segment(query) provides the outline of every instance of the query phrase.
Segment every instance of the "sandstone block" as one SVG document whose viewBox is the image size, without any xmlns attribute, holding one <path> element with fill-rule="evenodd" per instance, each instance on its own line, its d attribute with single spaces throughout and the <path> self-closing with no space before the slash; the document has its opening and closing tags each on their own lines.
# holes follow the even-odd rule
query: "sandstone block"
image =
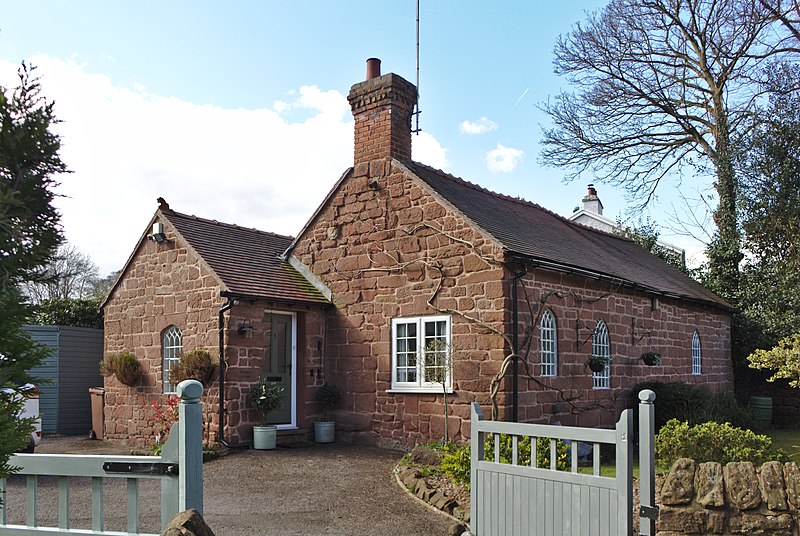
<svg viewBox="0 0 800 536">
<path fill-rule="evenodd" d="M 170 521 L 161 533 L 161 536 L 214 536 L 213 532 L 204 521 L 202 516 L 197 510 L 191 509 L 179 513 Z"/>
<path fill-rule="evenodd" d="M 661 502 L 665 505 L 678 505 L 689 504 L 692 500 L 694 493 L 694 483 L 696 466 L 695 461 L 687 458 L 679 458 L 673 465 L 665 481 L 661 491 Z"/>
<path fill-rule="evenodd" d="M 660 535 L 666 532 L 672 532 L 689 535 L 690 534 L 705 534 L 706 524 L 705 513 L 701 511 L 694 511 L 683 508 L 674 508 L 662 506 L 659 512 L 657 523 L 657 530 Z"/>
<path fill-rule="evenodd" d="M 723 473 L 721 464 L 715 462 L 708 462 L 699 464 L 695 480 L 695 485 L 697 493 L 697 502 L 706 508 L 724 506 Z"/>
<path fill-rule="evenodd" d="M 784 477 L 788 502 L 794 509 L 800 509 L 800 469 L 795 462 L 789 462 L 784 465 Z"/>
<path fill-rule="evenodd" d="M 788 509 L 784 483 L 783 467 L 781 463 L 776 461 L 772 461 L 764 464 L 760 467 L 759 478 L 763 500 L 769 509 L 775 511 L 783 511 Z"/>
<path fill-rule="evenodd" d="M 724 468 L 725 489 L 730 505 L 740 510 L 748 510 L 758 507 L 761 503 L 761 494 L 758 485 L 758 476 L 755 468 L 751 462 L 729 462 Z"/>
<path fill-rule="evenodd" d="M 791 515 L 787 513 L 781 514 L 776 516 L 753 512 L 754 513 L 743 513 L 740 515 L 731 515 L 729 518 L 729 529 L 732 534 L 746 534 L 751 535 L 774 534 L 792 534 L 792 519 Z"/>
<path fill-rule="evenodd" d="M 424 445 L 417 445 L 412 451 L 411 456 L 413 461 L 419 464 L 431 466 L 439 466 L 441 463 L 441 457 L 437 451 Z"/>
<path fill-rule="evenodd" d="M 706 512 L 706 534 L 724 534 L 725 514 L 722 512 Z"/>
</svg>

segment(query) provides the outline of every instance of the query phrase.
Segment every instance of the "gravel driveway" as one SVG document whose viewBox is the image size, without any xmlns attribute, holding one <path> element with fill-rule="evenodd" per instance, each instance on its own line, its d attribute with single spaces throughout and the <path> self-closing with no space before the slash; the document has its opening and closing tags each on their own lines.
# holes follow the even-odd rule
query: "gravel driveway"
<svg viewBox="0 0 800 536">
<path fill-rule="evenodd" d="M 453 523 L 450 519 L 419 504 L 396 484 L 392 470 L 401 455 L 395 452 L 362 446 L 333 444 L 266 451 L 243 450 L 204 464 L 204 497 L 205 519 L 217 536 L 262 535 L 376 535 L 394 534 L 443 536 Z M 76 438 L 47 438 L 36 452 L 45 453 L 101 453 L 129 454 L 123 448 L 103 442 Z M 106 478 L 105 507 L 108 530 L 123 530 L 125 516 L 124 481 L 111 482 Z M 140 485 L 141 530 L 158 532 L 159 486 L 154 480 Z M 71 517 L 74 527 L 88 527 L 90 518 L 89 484 L 87 479 L 71 479 Z M 55 525 L 57 505 L 56 482 L 42 478 L 40 482 L 40 525 Z M 21 477 L 10 477 L 8 487 L 9 522 L 20 522 L 24 513 L 23 481 Z"/>
</svg>

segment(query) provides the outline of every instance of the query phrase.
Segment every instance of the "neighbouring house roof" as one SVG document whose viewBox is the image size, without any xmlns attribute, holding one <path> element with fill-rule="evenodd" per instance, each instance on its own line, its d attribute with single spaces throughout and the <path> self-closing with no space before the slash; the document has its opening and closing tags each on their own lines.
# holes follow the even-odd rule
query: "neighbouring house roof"
<svg viewBox="0 0 800 536">
<path fill-rule="evenodd" d="M 679 270 L 669 265 L 631 240 L 574 223 L 531 202 L 495 193 L 420 163 L 408 162 L 405 166 L 432 190 L 505 248 L 508 253 L 568 271 L 587 272 L 613 279 L 642 290 L 699 302 L 729 310 L 732 306 Z"/>
<path fill-rule="evenodd" d="M 189 244 L 207 263 L 223 283 L 228 293 L 232 295 L 279 301 L 298 301 L 325 304 L 331 303 L 308 280 L 286 261 L 278 258 L 292 242 L 293 237 L 285 236 L 205 219 L 164 209 L 162 214 Z"/>
</svg>

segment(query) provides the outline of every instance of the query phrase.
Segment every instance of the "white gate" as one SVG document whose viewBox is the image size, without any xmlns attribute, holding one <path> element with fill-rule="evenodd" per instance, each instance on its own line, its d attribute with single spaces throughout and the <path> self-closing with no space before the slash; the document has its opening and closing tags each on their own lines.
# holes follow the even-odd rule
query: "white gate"
<svg viewBox="0 0 800 536">
<path fill-rule="evenodd" d="M 624 410 L 614 430 L 485 421 L 478 403 L 473 403 L 471 427 L 471 531 L 476 536 L 570 536 L 621 536 L 633 534 L 633 410 Z M 655 396 L 650 390 L 640 393 L 640 424 L 641 534 L 654 534 L 654 522 L 657 512 L 653 504 L 653 403 Z M 600 444 L 615 444 L 616 471 L 614 477 L 600 476 Z M 549 467 L 537 467 L 536 445 L 538 438 L 546 438 L 550 448 Z M 579 472 L 579 444 L 591 444 L 591 473 Z M 569 471 L 557 470 L 557 447 L 559 440 L 569 444 Z M 519 445 L 525 437 L 531 438 L 530 466 L 519 465 Z M 511 463 L 501 463 L 499 445 L 503 435 L 511 436 Z M 494 438 L 493 459 L 485 459 L 484 445 L 488 433 Z"/>
<path fill-rule="evenodd" d="M 178 512 L 191 508 L 203 512 L 202 441 L 202 414 L 200 400 L 202 385 L 194 380 L 187 380 L 177 385 L 177 393 L 181 400 L 179 407 L 179 420 L 173 427 L 163 447 L 161 456 L 97 456 L 22 454 L 11 457 L 9 465 L 21 468 L 17 474 L 26 475 L 25 525 L 7 525 L 6 481 L 0 479 L 0 535 L 74 534 L 79 535 L 129 535 L 158 536 L 139 533 L 139 479 L 161 479 L 161 528 Z M 127 482 L 127 532 L 105 532 L 103 485 L 105 478 L 124 478 Z M 92 492 L 91 528 L 70 528 L 70 477 L 90 477 Z M 39 527 L 37 511 L 38 476 L 54 476 L 58 478 L 58 527 Z"/>
</svg>

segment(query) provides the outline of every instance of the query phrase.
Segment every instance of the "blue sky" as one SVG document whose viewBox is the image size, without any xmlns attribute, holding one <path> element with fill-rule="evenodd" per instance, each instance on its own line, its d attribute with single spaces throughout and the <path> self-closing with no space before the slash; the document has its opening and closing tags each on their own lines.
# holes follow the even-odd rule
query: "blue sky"
<svg viewBox="0 0 800 536">
<path fill-rule="evenodd" d="M 64 146 L 62 156 L 74 173 L 61 178 L 59 206 L 67 239 L 92 257 L 104 273 L 122 267 L 156 207 L 156 197 L 164 196 L 175 210 L 285 234 L 295 234 L 346 167 L 352 164 L 352 119 L 345 98 L 351 85 L 364 79 L 366 57 L 380 57 L 384 73 L 394 72 L 415 81 L 415 0 L 377 1 L 149 1 L 127 2 L 89 1 L 64 2 L 27 0 L 6 5 L 0 25 L 0 84 L 13 85 L 15 69 L 23 59 L 37 65 L 46 95 L 55 100 Z M 522 197 L 566 216 L 579 204 L 592 175 L 564 185 L 561 171 L 538 165 L 540 124 L 547 121 L 535 106 L 567 85 L 552 73 L 552 50 L 557 37 L 606 2 L 586 0 L 563 2 L 421 0 L 420 137 L 414 139 L 414 158 L 496 191 Z M 629 206 L 622 193 L 608 185 L 597 185 L 608 216 L 614 219 Z M 675 184 L 669 183 L 650 213 L 660 222 L 675 195 Z M 662 237 L 692 249 L 690 244 L 662 229 Z"/>
</svg>

